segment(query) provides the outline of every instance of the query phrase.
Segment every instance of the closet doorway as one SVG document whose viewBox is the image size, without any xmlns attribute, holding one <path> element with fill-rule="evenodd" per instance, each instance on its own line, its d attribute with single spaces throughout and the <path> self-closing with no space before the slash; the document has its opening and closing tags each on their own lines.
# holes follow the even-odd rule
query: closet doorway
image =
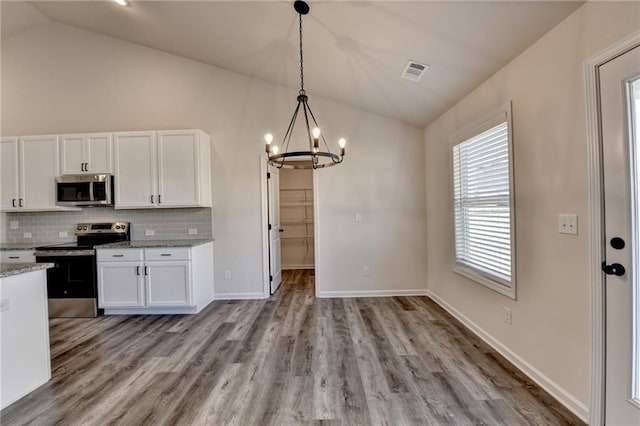
<svg viewBox="0 0 640 426">
<path fill-rule="evenodd" d="M 281 262 L 283 270 L 315 270 L 314 233 L 314 202 L 313 169 L 280 169 L 280 192 L 279 196 L 280 204 L 281 250 Z"/>
</svg>

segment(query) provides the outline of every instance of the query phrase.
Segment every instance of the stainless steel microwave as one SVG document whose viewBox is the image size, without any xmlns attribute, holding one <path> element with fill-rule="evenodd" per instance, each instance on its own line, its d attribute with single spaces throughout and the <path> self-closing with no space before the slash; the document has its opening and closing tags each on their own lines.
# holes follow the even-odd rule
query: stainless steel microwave
<svg viewBox="0 0 640 426">
<path fill-rule="evenodd" d="M 56 204 L 63 206 L 109 206 L 113 205 L 113 176 L 109 174 L 85 174 L 81 175 L 67 175 L 56 177 Z"/>
</svg>

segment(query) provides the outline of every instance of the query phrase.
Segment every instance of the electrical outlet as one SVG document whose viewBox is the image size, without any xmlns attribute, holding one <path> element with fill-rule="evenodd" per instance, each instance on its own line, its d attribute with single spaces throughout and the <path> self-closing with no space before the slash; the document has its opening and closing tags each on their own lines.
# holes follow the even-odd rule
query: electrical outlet
<svg viewBox="0 0 640 426">
<path fill-rule="evenodd" d="M 578 218 L 577 214 L 559 214 L 559 233 L 575 235 L 579 234 L 578 233 Z"/>
<path fill-rule="evenodd" d="M 145 230 L 145 236 L 153 236 L 155 235 L 155 231 L 153 230 Z"/>
<path fill-rule="evenodd" d="M 504 322 L 510 325 L 512 324 L 512 311 L 510 308 L 506 307 L 504 307 L 503 316 L 504 314 Z"/>
<path fill-rule="evenodd" d="M 188 230 L 188 234 L 191 235 L 196 235 L 198 234 L 198 230 L 194 228 L 189 228 Z"/>
<path fill-rule="evenodd" d="M 19 222 L 17 221 L 10 221 L 10 229 L 15 230 L 15 229 L 19 229 Z"/>
<path fill-rule="evenodd" d="M 32 233 L 28 232 L 24 232 L 23 234 L 23 238 L 27 239 L 31 239 L 32 237 Z"/>
<path fill-rule="evenodd" d="M 224 274 L 224 278 L 228 280 L 231 279 L 232 276 L 231 271 L 232 270 L 228 269 L 226 270 L 225 270 Z"/>
<path fill-rule="evenodd" d="M 361 222 L 362 220 L 362 213 L 358 212 L 356 212 L 355 215 L 355 222 Z"/>
<path fill-rule="evenodd" d="M 60 238 L 64 238 L 68 237 L 68 233 L 66 232 L 59 232 L 59 236 Z"/>
<path fill-rule="evenodd" d="M 365 277 L 369 277 L 370 275 L 370 271 L 369 266 L 364 266 L 363 269 L 363 276 Z"/>
</svg>

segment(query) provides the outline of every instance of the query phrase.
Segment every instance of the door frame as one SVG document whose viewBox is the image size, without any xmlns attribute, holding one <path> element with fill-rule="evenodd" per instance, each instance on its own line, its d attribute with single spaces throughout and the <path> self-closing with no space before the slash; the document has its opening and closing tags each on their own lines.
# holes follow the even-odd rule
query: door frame
<svg viewBox="0 0 640 426">
<path fill-rule="evenodd" d="M 589 268 L 591 300 L 591 356 L 589 425 L 603 425 L 605 418 L 605 362 L 606 350 L 605 331 L 606 323 L 605 300 L 605 282 L 601 267 L 604 256 L 604 236 L 603 167 L 601 129 L 599 104 L 599 66 L 632 49 L 640 44 L 640 32 L 636 32 L 595 55 L 584 62 L 584 74 L 586 93 L 587 135 L 588 151 L 588 198 L 589 220 Z"/>
<path fill-rule="evenodd" d="M 268 162 L 263 154 L 259 156 L 260 172 L 261 200 L 261 222 L 262 244 L 263 282 L 263 291 L 262 298 L 270 298 L 269 263 L 269 249 L 268 212 L 267 170 Z M 318 169 L 312 170 L 313 180 L 313 199 L 314 221 L 314 255 L 315 297 L 317 298 L 319 294 L 319 256 L 318 252 L 319 240 L 319 228 L 320 226 L 318 200 Z"/>
</svg>

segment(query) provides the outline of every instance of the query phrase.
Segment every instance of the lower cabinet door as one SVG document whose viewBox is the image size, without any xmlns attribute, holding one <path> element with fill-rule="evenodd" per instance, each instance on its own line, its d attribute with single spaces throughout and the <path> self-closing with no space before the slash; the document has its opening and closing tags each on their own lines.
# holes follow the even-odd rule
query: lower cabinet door
<svg viewBox="0 0 640 426">
<path fill-rule="evenodd" d="M 139 262 L 102 262 L 98 264 L 98 305 L 100 308 L 119 307 L 138 307 L 145 306 L 143 264 Z"/>
<path fill-rule="evenodd" d="M 192 297 L 191 274 L 190 261 L 171 261 L 163 262 L 159 261 L 157 262 L 146 262 L 145 266 L 146 282 L 146 306 L 193 306 Z"/>
</svg>

